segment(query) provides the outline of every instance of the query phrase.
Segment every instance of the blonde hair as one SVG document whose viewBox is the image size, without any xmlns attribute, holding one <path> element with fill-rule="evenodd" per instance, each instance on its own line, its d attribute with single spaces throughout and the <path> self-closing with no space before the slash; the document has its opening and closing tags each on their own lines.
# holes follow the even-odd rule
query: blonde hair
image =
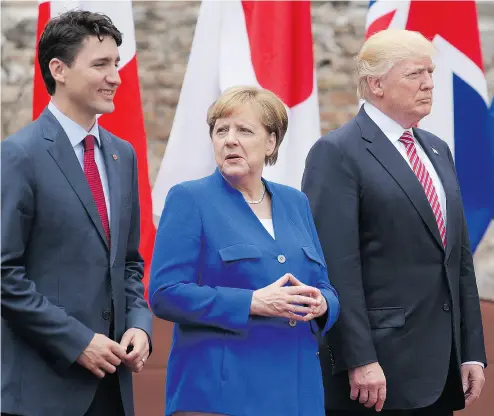
<svg viewBox="0 0 494 416">
<path fill-rule="evenodd" d="M 258 112 L 260 118 L 260 122 L 269 134 L 274 133 L 276 141 L 273 153 L 265 158 L 265 165 L 273 165 L 277 162 L 279 148 L 282 142 L 288 127 L 288 116 L 284 105 L 280 98 L 272 92 L 265 89 L 249 86 L 237 86 L 226 89 L 220 96 L 210 107 L 207 114 L 207 122 L 209 126 L 209 131 L 211 138 L 216 121 L 221 118 L 229 117 L 241 106 L 247 103 L 251 104 Z"/>
<path fill-rule="evenodd" d="M 368 76 L 379 77 L 383 77 L 397 63 L 405 59 L 428 57 L 432 57 L 436 52 L 435 48 L 431 42 L 418 32 L 399 29 L 389 29 L 378 32 L 370 37 L 369 37 L 362 47 L 357 57 L 357 70 L 358 80 L 357 93 L 359 98 L 367 100 L 371 97 L 368 82 Z"/>
</svg>

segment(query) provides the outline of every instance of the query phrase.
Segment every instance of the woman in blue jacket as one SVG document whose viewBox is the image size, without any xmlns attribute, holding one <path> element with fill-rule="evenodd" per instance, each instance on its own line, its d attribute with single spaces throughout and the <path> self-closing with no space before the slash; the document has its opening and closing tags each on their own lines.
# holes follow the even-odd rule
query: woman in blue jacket
<svg viewBox="0 0 494 416">
<path fill-rule="evenodd" d="M 218 169 L 209 177 L 176 185 L 168 194 L 157 234 L 150 281 L 150 305 L 156 316 L 176 323 L 167 370 L 166 395 L 166 415 L 184 416 L 213 414 L 238 416 L 324 416 L 323 388 L 317 341 L 336 321 L 339 311 L 337 296 L 329 282 L 325 263 L 306 196 L 298 190 L 262 179 L 263 166 L 276 163 L 278 150 L 288 126 L 288 117 L 283 104 L 272 92 L 252 87 L 238 87 L 227 90 L 209 109 L 207 119 Z"/>
</svg>

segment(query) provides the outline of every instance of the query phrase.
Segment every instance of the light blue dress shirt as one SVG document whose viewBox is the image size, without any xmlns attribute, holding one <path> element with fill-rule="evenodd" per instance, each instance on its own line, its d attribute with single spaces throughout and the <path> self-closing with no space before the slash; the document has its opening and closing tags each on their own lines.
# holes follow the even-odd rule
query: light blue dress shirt
<svg viewBox="0 0 494 416">
<path fill-rule="evenodd" d="M 103 188 L 109 222 L 110 220 L 110 204 L 108 182 L 106 168 L 103 155 L 101 149 L 101 140 L 99 134 L 99 129 L 97 119 L 90 131 L 87 131 L 81 126 L 61 112 L 54 104 L 53 102 L 49 102 L 48 108 L 55 117 L 62 127 L 69 139 L 82 169 L 84 165 L 84 148 L 83 141 L 87 135 L 92 135 L 96 137 L 95 156 L 96 165 L 97 165 Z"/>
</svg>

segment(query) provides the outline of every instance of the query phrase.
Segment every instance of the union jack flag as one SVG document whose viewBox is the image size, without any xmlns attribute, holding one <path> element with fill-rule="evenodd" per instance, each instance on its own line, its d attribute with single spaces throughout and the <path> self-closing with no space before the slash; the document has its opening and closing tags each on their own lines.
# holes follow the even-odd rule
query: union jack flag
<svg viewBox="0 0 494 416">
<path fill-rule="evenodd" d="M 420 127 L 435 134 L 447 142 L 454 156 L 473 250 L 475 250 L 494 215 L 494 102 L 489 116 L 489 100 L 483 64 L 475 1 L 421 1 L 417 0 L 389 1 L 372 0 L 369 4 L 366 28 L 366 37 L 386 28 L 398 28 L 417 31 L 433 42 L 437 50 L 434 60 L 436 67 L 434 75 L 434 102 L 431 114 L 420 122 Z"/>
</svg>

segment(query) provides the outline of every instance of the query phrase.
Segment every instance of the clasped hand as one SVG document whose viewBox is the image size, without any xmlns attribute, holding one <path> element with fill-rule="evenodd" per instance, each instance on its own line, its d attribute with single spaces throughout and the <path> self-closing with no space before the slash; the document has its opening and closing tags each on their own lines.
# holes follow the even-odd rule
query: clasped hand
<svg viewBox="0 0 494 416">
<path fill-rule="evenodd" d="M 149 355 L 149 340 L 146 332 L 137 328 L 130 328 L 125 332 L 120 343 L 114 341 L 102 334 L 96 333 L 90 343 L 83 352 L 77 359 L 77 363 L 90 371 L 99 378 L 103 378 L 108 373 L 115 373 L 117 367 L 122 363 L 135 372 L 140 372 L 144 365 L 145 361 Z M 131 344 L 133 348 L 132 351 L 127 352 L 127 348 Z"/>
<path fill-rule="evenodd" d="M 280 317 L 292 319 L 299 321 L 308 321 L 324 314 L 327 310 L 327 304 L 319 289 L 302 283 L 291 274 L 287 273 L 275 282 L 268 286 L 254 291 L 251 307 L 251 314 L 255 315 L 271 317 Z M 285 285 L 290 284 L 290 286 Z"/>
</svg>

